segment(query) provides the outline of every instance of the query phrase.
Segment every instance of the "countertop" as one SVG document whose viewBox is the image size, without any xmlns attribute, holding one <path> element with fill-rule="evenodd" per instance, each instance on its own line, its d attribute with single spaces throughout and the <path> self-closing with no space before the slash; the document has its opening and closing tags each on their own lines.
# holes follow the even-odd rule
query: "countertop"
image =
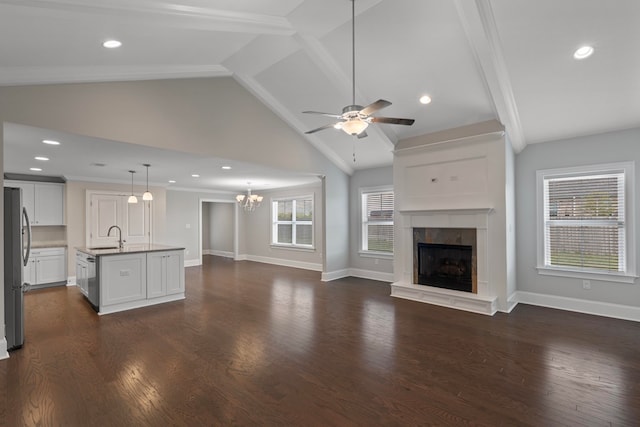
<svg viewBox="0 0 640 427">
<path fill-rule="evenodd" d="M 112 248 L 104 248 L 94 247 L 90 248 L 84 247 L 76 247 L 76 250 L 97 257 L 102 256 L 117 255 L 138 253 L 166 251 L 183 250 L 186 248 L 159 244 L 132 244 L 130 245 L 126 245 L 121 249 L 110 247 Z"/>
</svg>

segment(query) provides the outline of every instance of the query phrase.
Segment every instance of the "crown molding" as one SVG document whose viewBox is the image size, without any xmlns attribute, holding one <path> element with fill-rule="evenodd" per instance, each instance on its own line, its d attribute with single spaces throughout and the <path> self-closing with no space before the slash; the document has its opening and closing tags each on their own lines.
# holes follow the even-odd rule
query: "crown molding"
<svg viewBox="0 0 640 427">
<path fill-rule="evenodd" d="M 291 35 L 295 32 L 289 21 L 283 17 L 225 10 L 199 6 L 193 6 L 165 1 L 138 0 L 120 1 L 89 2 L 85 0 L 0 0 L 0 4 L 42 9 L 51 11 L 79 13 L 97 15 L 115 15 L 129 19 L 133 17 L 137 20 L 156 24 L 160 18 L 162 25 L 173 25 L 182 27 L 216 31 L 237 32 L 255 34 Z"/>
</svg>

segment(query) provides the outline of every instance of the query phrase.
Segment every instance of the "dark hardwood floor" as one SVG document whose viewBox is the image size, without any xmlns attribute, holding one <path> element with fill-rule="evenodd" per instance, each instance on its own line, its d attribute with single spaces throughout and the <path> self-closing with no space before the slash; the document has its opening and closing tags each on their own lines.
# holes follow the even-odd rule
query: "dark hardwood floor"
<svg viewBox="0 0 640 427">
<path fill-rule="evenodd" d="M 217 257 L 205 257 L 205 265 L 187 269 L 187 300 L 100 317 L 95 314 L 75 287 L 43 289 L 26 294 L 26 344 L 0 363 L 1 398 L 0 423 L 9 426 L 36 425 L 88 426 L 169 425 L 319 425 L 464 425 L 515 426 L 638 425 L 640 418 L 640 324 L 524 305 L 507 314 L 488 317 L 389 297 L 388 284 L 355 278 L 320 283 L 319 273 L 250 262 L 237 262 Z"/>
</svg>

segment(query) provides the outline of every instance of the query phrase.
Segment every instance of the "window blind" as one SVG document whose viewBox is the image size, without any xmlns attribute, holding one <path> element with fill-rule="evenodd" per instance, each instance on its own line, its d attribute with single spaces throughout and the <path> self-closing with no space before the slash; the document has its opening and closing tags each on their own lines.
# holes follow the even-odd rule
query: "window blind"
<svg viewBox="0 0 640 427">
<path fill-rule="evenodd" d="M 393 252 L 394 238 L 393 220 L 394 208 L 394 195 L 392 191 L 384 191 L 386 192 L 368 193 L 363 194 L 364 201 L 363 205 L 364 209 L 363 222 L 363 250 L 381 252 Z"/>
<path fill-rule="evenodd" d="M 550 266 L 561 266 L 584 270 L 600 270 L 624 272 L 626 267 L 625 250 L 625 193 L 624 172 L 605 173 L 565 177 L 552 177 L 544 179 L 545 214 L 545 265 Z"/>
</svg>

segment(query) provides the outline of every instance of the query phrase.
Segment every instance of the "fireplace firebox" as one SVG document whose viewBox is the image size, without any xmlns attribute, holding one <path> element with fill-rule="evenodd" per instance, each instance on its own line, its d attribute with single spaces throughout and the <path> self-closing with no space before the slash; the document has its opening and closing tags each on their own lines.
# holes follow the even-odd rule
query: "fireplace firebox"
<svg viewBox="0 0 640 427">
<path fill-rule="evenodd" d="M 431 286 L 467 292 L 473 292 L 473 284 L 472 271 L 473 265 L 472 256 L 473 248 L 469 245 L 458 245 L 434 243 L 417 243 L 418 279 L 418 284 Z"/>
</svg>

